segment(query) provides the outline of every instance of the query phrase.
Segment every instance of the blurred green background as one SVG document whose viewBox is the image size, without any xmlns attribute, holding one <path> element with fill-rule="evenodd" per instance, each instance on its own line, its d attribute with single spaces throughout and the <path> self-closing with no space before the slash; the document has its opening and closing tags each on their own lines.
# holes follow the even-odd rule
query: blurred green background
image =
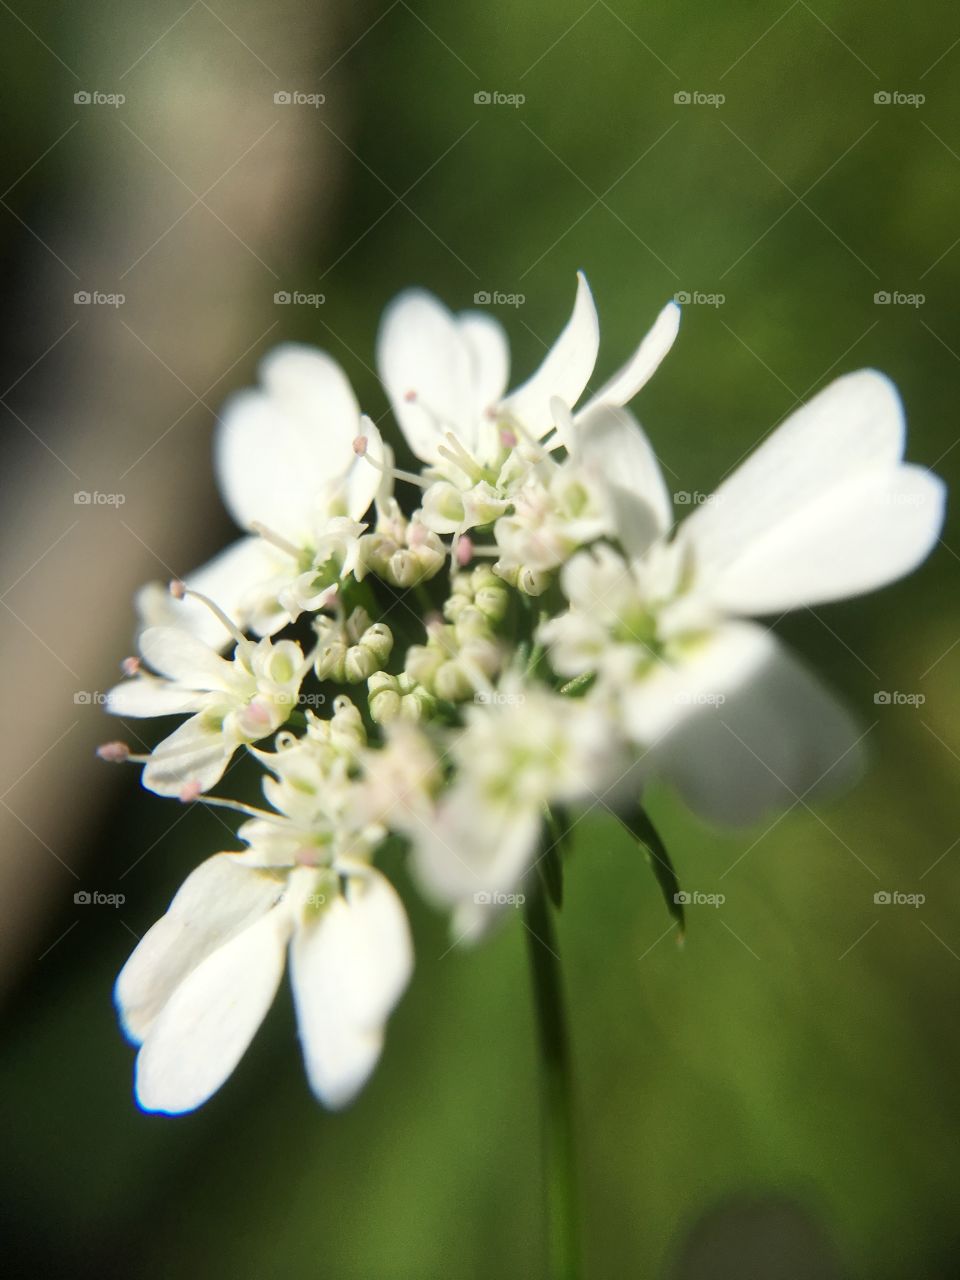
<svg viewBox="0 0 960 1280">
<path fill-rule="evenodd" d="M 125 508 L 99 513 L 104 546 L 71 566 L 48 555 L 44 600 L 19 603 L 33 552 L 13 557 L 10 628 L 40 661 L 34 677 L 9 665 L 4 698 L 36 710 L 34 689 L 59 672 L 38 645 L 68 657 L 84 644 L 83 687 L 107 688 L 132 632 L 131 583 L 198 563 L 229 535 L 208 463 L 214 409 L 281 337 L 315 341 L 340 359 L 374 417 L 387 407 L 371 368 L 378 313 L 400 287 L 423 283 L 459 309 L 481 291 L 524 296 L 493 308 L 511 333 L 515 382 L 532 370 L 568 315 L 577 267 L 587 270 L 602 318 L 601 379 L 626 357 L 661 305 L 677 292 L 724 297 L 686 304 L 679 344 L 636 405 L 676 490 L 705 493 L 793 407 L 836 374 L 869 364 L 890 373 L 907 403 L 910 458 L 958 478 L 960 20 L 955 5 L 826 0 L 790 4 L 487 3 L 283 4 L 275 14 L 226 0 L 132 11 L 99 0 L 82 8 L 2 6 L 6 108 L 0 253 L 11 270 L 5 313 L 3 485 L 12 546 L 51 510 L 57 515 L 37 554 L 73 516 L 51 449 L 76 468 L 110 438 L 99 489 L 127 492 Z M 560 926 L 575 1054 L 587 1276 L 936 1279 L 960 1275 L 958 1126 L 960 761 L 960 537 L 952 512 L 940 548 L 914 577 L 874 597 L 785 618 L 777 628 L 845 697 L 863 721 L 872 769 L 853 794 L 742 833 L 701 827 L 666 792 L 649 801 L 686 888 L 726 895 L 723 908 L 691 908 L 686 947 L 675 947 L 653 877 L 610 818 L 594 815 L 580 827 Z M 112 736 L 103 711 L 71 702 L 39 715 L 48 742 L 80 714 L 83 728 L 20 782 L 43 747 L 14 747 L 4 803 L 17 816 L 3 855 L 24 880 L 47 877 L 25 925 L 19 889 L 3 892 L 8 993 L 0 1072 L 6 1131 L 0 1181 L 9 1264 L 18 1274 L 513 1278 L 544 1275 L 535 1051 L 521 925 L 515 919 L 479 951 L 450 950 L 443 920 L 422 908 L 396 867 L 412 915 L 419 963 L 374 1081 L 347 1114 L 326 1115 L 308 1095 L 286 991 L 232 1081 L 197 1115 L 176 1120 L 140 1115 L 131 1100 L 132 1053 L 115 1027 L 110 986 L 126 955 L 200 857 L 233 845 L 218 816 L 180 810 L 140 791 L 135 776 L 92 769 L 78 738 Z M 175 379 L 214 389 L 183 425 L 143 387 L 137 300 L 154 320 L 148 346 Z M 125 309 L 95 308 L 29 379 L 23 373 L 77 317 L 70 295 L 83 286 L 126 289 Z M 263 215 L 239 236 L 221 186 L 191 205 L 230 166 L 235 197 Z M 80 886 L 127 895 L 119 912 L 73 905 Z M 193 272 L 207 239 L 228 257 L 215 281 Z M 94 413 L 90 389 L 129 388 L 126 407 Z M 149 245 L 150 297 L 123 270 Z M 264 129 L 276 151 L 255 171 L 244 150 Z M 323 306 L 274 305 L 276 290 L 324 294 Z M 127 95 L 121 108 L 73 103 L 92 88 Z M 877 891 L 925 894 L 921 908 L 874 904 Z M 323 107 L 273 104 L 276 91 L 325 94 Z M 71 265 L 92 246 L 102 271 L 89 284 Z M 922 705 L 875 703 L 878 691 L 924 695 Z M 189 333 L 190 377 L 172 353 L 175 334 Z M 522 105 L 474 101 L 477 93 L 524 95 Z M 675 101 L 676 94 L 725 95 L 722 104 Z M 119 477 L 141 448 L 152 450 L 126 482 Z M 110 263 L 124 236 L 140 247 Z M 876 293 L 924 296 L 878 305 Z M 919 106 L 875 94 L 925 95 Z"/>
</svg>

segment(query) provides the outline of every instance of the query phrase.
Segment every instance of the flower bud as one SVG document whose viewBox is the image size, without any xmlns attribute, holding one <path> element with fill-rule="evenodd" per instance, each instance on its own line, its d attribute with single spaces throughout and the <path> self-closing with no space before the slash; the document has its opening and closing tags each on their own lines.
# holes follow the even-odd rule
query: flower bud
<svg viewBox="0 0 960 1280">
<path fill-rule="evenodd" d="M 375 673 L 368 678 L 368 704 L 371 717 L 377 724 L 385 724 L 399 716 L 401 709 L 401 698 L 397 676 L 381 671 Z"/>
<path fill-rule="evenodd" d="M 474 683 L 464 666 L 456 659 L 443 662 L 438 668 L 435 674 L 433 687 L 436 694 L 441 699 L 452 702 L 461 702 L 473 697 L 475 690 Z"/>
<path fill-rule="evenodd" d="M 326 644 L 322 644 L 318 649 L 314 663 L 314 668 L 317 678 L 322 681 L 329 680 L 341 684 L 345 678 L 345 663 L 347 651 L 347 647 L 342 639 L 335 639 Z"/>
<path fill-rule="evenodd" d="M 446 656 L 437 645 L 413 645 L 408 650 L 406 658 L 405 671 L 414 682 L 421 684 L 429 690 L 432 690 L 436 673 L 442 664 L 447 660 Z"/>
</svg>

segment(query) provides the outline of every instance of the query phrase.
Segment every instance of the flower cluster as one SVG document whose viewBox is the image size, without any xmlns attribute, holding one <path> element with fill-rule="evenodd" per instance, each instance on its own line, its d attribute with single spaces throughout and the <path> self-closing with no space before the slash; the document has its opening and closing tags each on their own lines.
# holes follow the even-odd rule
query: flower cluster
<svg viewBox="0 0 960 1280">
<path fill-rule="evenodd" d="M 273 1000 L 287 955 L 309 1084 L 330 1108 L 352 1100 L 378 1062 L 386 1021 L 409 980 L 414 952 L 399 896 L 374 864 L 387 841 L 405 851 L 415 884 L 450 917 L 455 940 L 476 940 L 519 894 L 587 808 L 603 805 L 636 830 L 642 788 L 655 775 L 672 784 L 704 819 L 743 824 L 856 771 L 859 739 L 855 723 L 764 625 L 751 620 L 866 592 L 910 572 L 936 543 L 943 517 L 944 486 L 930 471 L 903 462 L 905 426 L 897 391 L 883 375 L 865 370 L 839 378 L 791 416 L 675 529 L 670 495 L 651 446 L 627 404 L 652 376 L 677 337 L 680 310 L 668 304 L 626 365 L 590 395 L 600 333 L 592 295 L 581 275 L 571 318 L 534 375 L 510 392 L 507 338 L 489 314 L 453 314 L 425 291 L 408 291 L 388 308 L 378 340 L 378 367 L 405 444 L 420 468 L 404 470 L 328 354 L 287 344 L 263 361 L 260 387 L 235 396 L 219 421 L 215 458 L 223 498 L 244 536 L 182 582 L 140 592 L 139 656 L 127 659 L 107 707 L 121 718 L 187 716 L 145 756 L 116 741 L 100 749 L 106 759 L 140 761 L 148 790 L 241 812 L 240 852 L 216 853 L 192 873 L 120 973 L 115 994 L 124 1029 L 138 1048 L 136 1092 L 142 1108 L 177 1113 L 200 1106 L 232 1072 Z M 243 756 L 262 769 L 263 808 L 211 793 Z"/>
</svg>

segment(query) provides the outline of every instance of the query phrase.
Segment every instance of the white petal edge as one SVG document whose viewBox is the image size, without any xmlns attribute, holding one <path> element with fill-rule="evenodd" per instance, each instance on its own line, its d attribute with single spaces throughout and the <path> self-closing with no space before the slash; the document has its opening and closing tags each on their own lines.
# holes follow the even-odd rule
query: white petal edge
<svg viewBox="0 0 960 1280">
<path fill-rule="evenodd" d="M 509 394 L 502 403 L 503 410 L 537 438 L 544 436 L 554 425 L 550 405 L 551 398 L 556 397 L 571 406 L 577 403 L 593 372 L 599 347 L 599 321 L 589 286 L 582 272 L 578 272 L 576 297 L 571 318 L 533 376 Z"/>
<path fill-rule="evenodd" d="M 272 1003 L 283 972 L 290 922 L 287 914 L 274 909 L 207 956 L 178 987 L 152 1025 L 138 1055 L 136 1071 L 136 1097 L 145 1111 L 179 1114 L 195 1110 L 223 1085 L 245 1052 Z"/>
<path fill-rule="evenodd" d="M 602 404 L 622 406 L 635 396 L 652 377 L 672 347 L 678 334 L 681 320 L 681 308 L 674 302 L 670 302 L 661 311 L 630 360 L 608 380 L 584 407 L 584 413 Z"/>
<path fill-rule="evenodd" d="M 348 1105 L 365 1084 L 379 1059 L 383 1040 L 383 1024 L 406 987 L 412 970 L 413 952 L 405 911 L 395 891 L 381 874 L 371 871 L 367 877 L 350 880 L 346 894 L 329 905 L 315 922 L 300 926 L 291 945 L 291 981 L 306 1070 L 313 1093 L 328 1107 L 335 1109 Z"/>
<path fill-rule="evenodd" d="M 285 344 L 271 353 L 261 365 L 262 388 L 240 392 L 225 405 L 215 440 L 215 464 L 224 502 L 239 525 L 248 529 L 258 521 L 297 544 L 310 530 L 318 504 L 330 485 L 342 480 L 354 460 L 352 445 L 359 427 L 359 408 L 348 380 L 337 362 L 324 352 L 296 344 Z"/>
<path fill-rule="evenodd" d="M 677 537 L 694 545 L 703 580 L 710 582 L 773 531 L 799 513 L 813 509 L 820 500 L 872 468 L 893 469 L 903 456 L 905 428 L 902 404 L 892 381 L 873 370 L 862 370 L 837 379 L 789 417 L 720 485 L 709 501 L 697 507 L 680 526 Z"/>
<path fill-rule="evenodd" d="M 159 795 L 177 798 L 188 784 L 198 784 L 202 793 L 210 790 L 222 778 L 235 748 L 226 745 L 222 730 L 207 726 L 202 713 L 191 717 L 155 747 L 143 769 L 141 779 L 143 787 Z"/>
<path fill-rule="evenodd" d="M 236 854 L 220 853 L 200 864 L 184 881 L 165 914 L 145 934 L 121 970 L 113 994 L 124 1032 L 133 1043 L 140 1044 L 176 988 L 202 960 L 265 913 L 278 899 L 282 891 L 282 881 L 266 872 L 243 865 Z"/>
<path fill-rule="evenodd" d="M 639 422 L 626 408 L 609 405 L 599 405 L 576 416 L 574 427 L 579 455 L 587 468 L 600 477 L 614 500 L 619 537 L 630 556 L 639 556 L 647 549 L 654 537 L 668 532 L 672 522 L 672 501 L 663 474 L 651 445 Z"/>
<path fill-rule="evenodd" d="M 863 767 L 863 733 L 854 718 L 812 674 L 771 634 L 749 624 L 734 624 L 744 645 L 755 649 L 756 662 L 748 679 L 725 684 L 725 703 L 700 705 L 652 749 L 644 763 L 651 766 L 677 788 L 692 811 L 707 822 L 742 828 L 795 806 L 802 813 L 806 804 L 854 784 Z"/>
</svg>

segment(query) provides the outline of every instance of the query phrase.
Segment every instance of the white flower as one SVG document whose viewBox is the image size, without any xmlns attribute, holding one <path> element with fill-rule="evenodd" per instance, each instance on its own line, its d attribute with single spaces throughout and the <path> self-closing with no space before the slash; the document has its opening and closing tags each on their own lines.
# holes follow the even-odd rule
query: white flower
<svg viewBox="0 0 960 1280">
<path fill-rule="evenodd" d="M 683 522 L 670 541 L 667 493 L 648 446 L 622 414 L 602 410 L 591 425 L 610 456 L 609 479 L 626 559 L 605 545 L 577 554 L 564 568 L 560 581 L 571 608 L 540 630 L 556 670 L 565 675 L 599 672 L 598 694 L 620 716 L 633 741 L 648 749 L 648 761 L 673 777 L 693 807 L 707 817 L 741 823 L 800 797 L 830 776 L 847 773 L 857 764 L 856 727 L 768 631 L 739 619 L 845 598 L 885 585 L 916 567 L 935 544 L 943 520 L 944 485 L 928 470 L 902 462 L 906 430 L 899 397 L 889 380 L 870 370 L 838 379 L 780 426 L 730 478 Z"/>
<path fill-rule="evenodd" d="M 237 523 L 251 533 L 185 579 L 189 586 L 214 599 L 226 613 L 262 636 L 273 634 L 304 611 L 314 611 L 326 602 L 341 577 L 353 567 L 361 523 L 381 485 L 381 475 L 355 452 L 354 441 L 362 435 L 382 454 L 382 443 L 376 427 L 361 415 L 351 387 L 338 364 L 322 351 L 288 343 L 275 349 L 261 364 L 261 388 L 242 391 L 228 402 L 219 421 L 215 444 L 216 469 L 223 500 Z M 190 601 L 173 615 L 163 590 L 155 584 L 140 595 L 141 612 L 147 624 L 168 623 L 185 626 L 222 649 L 229 635 L 208 612 Z"/>
<path fill-rule="evenodd" d="M 190 713 L 190 718 L 154 748 L 145 762 L 142 785 L 161 795 L 178 796 L 191 791 L 206 792 L 218 782 L 237 748 L 271 735 L 286 721 L 296 704 L 301 680 L 309 665 L 298 645 L 291 641 L 238 642 L 232 660 L 225 659 L 212 647 L 182 627 L 149 627 L 140 637 L 140 650 L 144 660 L 157 674 L 141 671 L 109 691 L 106 709 L 121 717 L 148 717 Z"/>
<path fill-rule="evenodd" d="M 224 854 L 206 860 L 186 879 L 167 912 L 145 935 L 117 979 L 115 999 L 127 1037 L 139 1047 L 136 1071 L 136 1096 L 143 1109 L 177 1114 L 194 1110 L 216 1092 L 234 1070 L 273 1001 L 289 950 L 291 980 L 302 1049 L 311 1089 L 331 1109 L 347 1105 L 367 1081 L 381 1053 L 385 1021 L 407 985 L 412 967 L 412 948 L 405 913 L 395 892 L 384 877 L 370 867 L 354 866 L 272 868 L 257 865 L 251 854 Z"/>
<path fill-rule="evenodd" d="M 624 783 L 625 758 L 621 742 L 601 709 L 585 700 L 564 698 L 542 687 L 508 679 L 465 711 L 466 726 L 453 742 L 449 755 L 457 769 L 453 783 L 440 797 L 430 817 L 421 816 L 413 831 L 413 867 L 424 893 L 439 905 L 452 907 L 455 936 L 477 938 L 491 922 L 490 906 L 516 890 L 536 859 L 545 807 L 607 801 Z"/>
<path fill-rule="evenodd" d="M 556 429 L 556 404 L 572 407 L 579 401 L 594 369 L 599 343 L 598 319 L 589 286 L 581 272 L 572 317 L 534 375 L 510 394 L 505 394 L 509 369 L 508 346 L 500 325 L 488 315 L 469 311 L 455 316 L 427 292 L 415 289 L 401 295 L 386 310 L 378 342 L 378 366 L 398 421 L 411 450 L 427 467 L 428 486 L 423 503 L 423 521 L 437 533 L 459 533 L 508 513 L 515 494 L 554 447 L 565 442 L 558 434 L 544 446 L 540 442 Z M 624 405 L 648 381 L 671 346 L 679 323 L 679 310 L 672 302 L 664 309 L 632 358 L 575 416 L 575 420 L 602 405 Z"/>
<path fill-rule="evenodd" d="M 347 1104 L 365 1083 L 380 1056 L 386 1019 L 408 983 L 413 961 L 409 929 L 400 900 L 385 878 L 368 864 L 387 829 L 363 814 L 352 800 L 354 766 L 366 740 L 360 713 L 347 698 L 337 698 L 329 721 L 309 714 L 306 736 L 279 735 L 276 752 L 255 752 L 269 772 L 263 790 L 275 813 L 244 810 L 256 814 L 237 833 L 250 847 L 244 854 L 219 854 L 207 860 L 188 877 L 165 916 L 148 931 L 117 979 L 116 1001 L 128 1037 L 140 1046 L 135 1087 L 141 1107 L 175 1113 L 192 1110 L 208 1099 L 233 1071 L 273 1000 L 289 948 L 293 994 L 307 1071 L 313 1092 L 330 1108 Z"/>
</svg>

